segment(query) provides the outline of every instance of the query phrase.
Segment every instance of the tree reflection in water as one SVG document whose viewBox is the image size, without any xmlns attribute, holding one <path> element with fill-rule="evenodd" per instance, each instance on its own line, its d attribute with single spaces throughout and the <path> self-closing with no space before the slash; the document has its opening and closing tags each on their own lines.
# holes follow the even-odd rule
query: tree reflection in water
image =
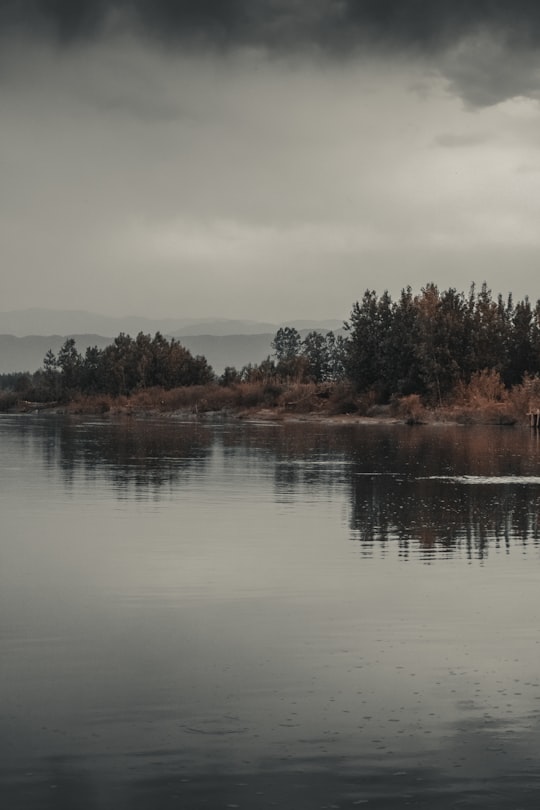
<svg viewBox="0 0 540 810">
<path fill-rule="evenodd" d="M 206 468 L 218 447 L 226 466 L 239 460 L 255 474 L 272 473 L 276 501 L 293 501 L 296 493 L 310 491 L 313 497 L 324 499 L 348 493 L 351 537 L 362 545 L 362 553 L 388 552 L 395 546 L 402 558 L 419 551 L 427 561 L 438 553 L 451 553 L 458 549 L 472 557 L 485 558 L 490 544 L 510 550 L 510 537 L 524 543 L 539 543 L 540 487 L 540 452 L 537 435 L 527 429 L 442 426 L 408 427 L 401 425 L 323 425 L 315 423 L 257 424 L 230 422 L 124 419 L 59 419 L 19 420 L 19 440 L 39 442 L 48 465 L 59 465 L 68 488 L 77 476 L 89 481 L 104 475 L 120 498 L 130 491 L 138 497 L 158 499 Z"/>
<path fill-rule="evenodd" d="M 376 545 L 387 551 L 396 542 L 400 555 L 406 557 L 413 551 L 420 550 L 426 559 L 436 553 L 451 553 L 458 549 L 470 556 L 485 557 L 490 544 L 510 550 L 511 538 L 522 543 L 538 543 L 540 504 L 539 454 L 535 438 L 525 430 L 452 428 L 401 431 L 391 439 L 388 435 L 379 444 L 374 436 L 366 437 L 351 469 L 351 527 L 354 538 L 361 542 L 365 554 L 372 553 Z"/>
<path fill-rule="evenodd" d="M 119 497 L 124 497 L 129 493 L 144 499 L 158 499 L 164 491 L 170 491 L 204 468 L 211 452 L 213 440 L 212 432 L 196 421 L 181 423 L 173 419 L 164 420 L 121 418 L 100 420 L 90 419 L 61 417 L 35 420 L 31 438 L 41 444 L 47 467 L 60 467 L 67 488 L 73 485 L 76 479 L 91 482 L 105 477 Z M 29 422 L 21 420 L 19 424 L 21 441 L 28 434 Z"/>
</svg>

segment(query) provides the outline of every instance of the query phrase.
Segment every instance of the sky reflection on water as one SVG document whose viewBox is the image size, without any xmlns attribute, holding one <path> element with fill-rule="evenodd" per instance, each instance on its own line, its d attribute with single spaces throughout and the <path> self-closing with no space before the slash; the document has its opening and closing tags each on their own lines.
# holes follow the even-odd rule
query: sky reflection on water
<svg viewBox="0 0 540 810">
<path fill-rule="evenodd" d="M 287 425 L 124 420 L 118 421 L 5 417 L 0 421 L 2 534 L 0 579 L 1 717 L 3 732 L 0 784 L 10 806 L 16 808 L 286 807 L 537 807 L 540 782 L 536 765 L 540 742 L 538 539 L 540 452 L 536 436 L 525 430 Z"/>
</svg>

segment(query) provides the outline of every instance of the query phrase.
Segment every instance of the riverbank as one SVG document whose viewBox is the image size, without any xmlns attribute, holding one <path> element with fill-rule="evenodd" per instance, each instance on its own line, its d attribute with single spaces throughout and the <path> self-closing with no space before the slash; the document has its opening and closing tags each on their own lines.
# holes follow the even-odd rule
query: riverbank
<svg viewBox="0 0 540 810">
<path fill-rule="evenodd" d="M 466 391 L 452 401 L 435 407 L 425 404 L 418 395 L 396 398 L 386 404 L 377 403 L 373 395 L 357 395 L 349 385 L 304 383 L 282 384 L 272 383 L 241 383 L 227 387 L 215 385 L 185 387 L 168 390 L 159 388 L 143 389 L 129 396 L 113 397 L 101 394 L 90 396 L 74 395 L 69 401 L 34 402 L 13 397 L 3 412 L 22 413 L 58 413 L 88 415 L 163 416 L 180 416 L 200 419 L 221 415 L 245 420 L 284 421 L 320 421 L 343 424 L 407 423 L 412 425 L 441 423 L 507 425 L 528 424 L 527 414 L 532 406 L 523 387 L 509 391 L 476 392 Z"/>
</svg>

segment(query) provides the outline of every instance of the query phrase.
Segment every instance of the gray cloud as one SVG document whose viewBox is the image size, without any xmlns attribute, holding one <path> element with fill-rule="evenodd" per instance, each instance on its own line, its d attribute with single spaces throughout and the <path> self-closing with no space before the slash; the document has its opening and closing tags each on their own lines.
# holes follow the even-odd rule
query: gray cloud
<svg viewBox="0 0 540 810">
<path fill-rule="evenodd" d="M 434 145 L 441 147 L 454 149 L 465 148 L 480 146 L 489 142 L 492 136 L 482 133 L 468 133 L 466 134 L 449 132 L 438 135 L 434 138 Z"/>
<path fill-rule="evenodd" d="M 536 97 L 540 92 L 540 73 L 537 47 L 540 42 L 540 5 L 530 0 L 516 0 L 511 4 L 504 0 L 330 0 L 146 0 L 23 0 L 9 0 L 0 6 L 0 29 L 7 39 L 22 35 L 70 46 L 98 39 L 107 35 L 128 33 L 164 44 L 171 49 L 231 51 L 240 48 L 256 48 L 279 54 L 310 55 L 333 60 L 343 60 L 375 53 L 425 60 L 448 80 L 451 90 L 474 106 L 487 106 L 518 95 Z"/>
<path fill-rule="evenodd" d="M 279 320 L 298 317 L 346 317 L 351 303 L 368 286 L 397 293 L 407 282 L 418 288 L 430 280 L 464 289 L 486 277 L 493 288 L 536 297 L 538 237 L 537 185 L 539 108 L 536 102 L 536 55 L 529 45 L 535 39 L 511 24 L 502 4 L 428 4 L 441 10 L 440 18 L 423 3 L 394 3 L 310 2 L 147 2 L 43 3 L 0 3 L 2 30 L 9 33 L 0 52 L 0 100 L 2 112 L 0 231 L 4 307 L 57 306 L 157 315 L 224 315 Z M 527 46 L 508 53 L 520 36 Z"/>
<path fill-rule="evenodd" d="M 535 165 L 537 116 L 530 102 L 504 110 L 494 107 L 472 114 L 445 91 L 439 78 L 429 82 L 418 66 L 371 59 L 342 65 L 281 60 L 248 52 L 231 55 L 171 55 L 167 50 L 145 47 L 136 39 L 119 42 L 105 38 L 59 55 L 55 48 L 35 49 L 33 61 L 21 50 L 11 57 L 12 78 L 2 89 L 4 185 L 11 190 L 0 199 L 0 226 L 3 266 L 10 269 L 9 306 L 73 304 L 78 308 L 151 314 L 225 314 L 283 320 L 292 317 L 344 317 L 365 286 L 388 287 L 394 294 L 407 282 L 419 287 L 432 278 L 466 289 L 471 280 L 488 277 L 492 286 L 506 290 L 503 274 L 518 254 L 523 276 L 530 278 L 538 247 L 535 175 L 516 173 L 516 166 Z M 513 270 L 514 292 L 531 291 L 525 277 L 517 290 L 520 271 Z M 424 80 L 423 94 L 412 89 Z"/>
<path fill-rule="evenodd" d="M 513 40 L 537 41 L 540 33 L 540 9 L 534 0 L 516 0 L 511 4 L 503 0 L 401 0 L 241 0 L 78 0 L 77 4 L 69 0 L 9 0 L 1 5 L 0 16 L 4 30 L 7 26 L 35 33 L 49 32 L 65 40 L 96 36 L 115 19 L 122 19 L 124 25 L 141 26 L 156 36 L 181 39 L 200 36 L 207 41 L 234 45 L 238 43 L 284 45 L 290 47 L 291 43 L 313 43 L 320 46 L 353 46 L 355 42 L 375 40 L 405 47 L 440 48 L 483 30 L 503 31 Z"/>
<path fill-rule="evenodd" d="M 441 55 L 438 67 L 449 82 L 449 88 L 473 107 L 489 106 L 510 98 L 521 96 L 535 98 L 540 97 L 540 57 L 537 49 L 526 47 L 526 43 L 510 42 L 507 37 L 481 34 L 474 37 L 465 38 Z"/>
</svg>

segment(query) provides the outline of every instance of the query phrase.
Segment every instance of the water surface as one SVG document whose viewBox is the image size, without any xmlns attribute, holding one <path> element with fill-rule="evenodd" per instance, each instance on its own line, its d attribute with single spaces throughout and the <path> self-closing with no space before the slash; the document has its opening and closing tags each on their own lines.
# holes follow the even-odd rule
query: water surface
<svg viewBox="0 0 540 810">
<path fill-rule="evenodd" d="M 9 808 L 195 808 L 450 807 L 537 808 L 540 794 L 540 609 L 539 586 L 540 444 L 529 429 L 334 425 L 87 419 L 25 415 L 0 418 L 0 497 L 2 528 L 0 547 L 0 790 Z"/>
</svg>

